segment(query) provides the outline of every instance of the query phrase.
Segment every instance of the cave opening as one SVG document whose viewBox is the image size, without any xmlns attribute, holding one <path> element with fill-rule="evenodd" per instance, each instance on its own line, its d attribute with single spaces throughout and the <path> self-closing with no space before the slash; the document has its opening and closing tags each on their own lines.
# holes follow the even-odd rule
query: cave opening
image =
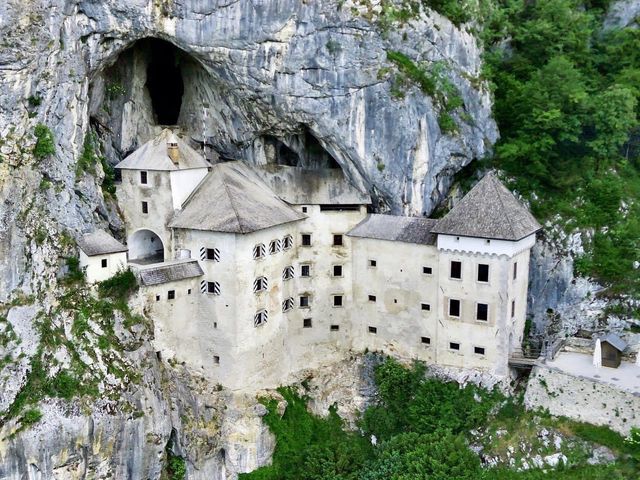
<svg viewBox="0 0 640 480">
<path fill-rule="evenodd" d="M 147 39 L 145 41 L 149 57 L 146 86 L 150 95 L 155 119 L 158 125 L 176 125 L 179 119 L 185 87 L 181 67 L 181 58 L 180 51 L 170 43 L 159 39 Z"/>
<path fill-rule="evenodd" d="M 264 135 L 263 138 L 267 162 L 282 165 L 315 169 L 337 169 L 341 167 L 332 155 L 327 152 L 316 137 L 306 128 L 304 131 L 296 135 L 291 135 L 281 139 L 271 135 Z"/>
</svg>

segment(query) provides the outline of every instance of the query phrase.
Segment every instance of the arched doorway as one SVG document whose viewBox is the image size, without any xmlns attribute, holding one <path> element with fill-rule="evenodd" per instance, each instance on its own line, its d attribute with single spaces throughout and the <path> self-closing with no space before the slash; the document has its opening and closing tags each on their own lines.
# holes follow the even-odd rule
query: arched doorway
<svg viewBox="0 0 640 480">
<path fill-rule="evenodd" d="M 163 243 L 159 236 L 150 230 L 141 229 L 135 232 L 128 238 L 129 256 L 129 261 L 137 263 L 158 263 L 164 261 L 164 248 Z"/>
</svg>

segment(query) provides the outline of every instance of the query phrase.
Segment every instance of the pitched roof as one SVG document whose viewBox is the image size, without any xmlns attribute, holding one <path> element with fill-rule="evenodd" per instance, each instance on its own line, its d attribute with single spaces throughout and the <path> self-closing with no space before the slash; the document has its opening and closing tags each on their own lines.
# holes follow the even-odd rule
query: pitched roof
<svg viewBox="0 0 640 480">
<path fill-rule="evenodd" d="M 275 195 L 263 181 L 244 163 L 237 161 L 215 164 L 212 170 L 192 195 L 188 198 L 183 207 L 169 223 L 169 227 L 235 233 L 247 233 L 302 219 L 306 216 L 298 212 Z"/>
<path fill-rule="evenodd" d="M 377 239 L 419 244 L 432 245 L 435 243 L 435 235 L 432 234 L 432 229 L 437 220 L 423 217 L 412 217 L 396 216 L 380 214 L 370 214 L 361 222 L 348 232 L 347 236 Z"/>
<path fill-rule="evenodd" d="M 139 273 L 142 284 L 148 286 L 161 284 L 202 276 L 204 273 L 199 264 L 196 260 L 181 261 L 165 263 L 147 268 L 140 268 Z"/>
<path fill-rule="evenodd" d="M 613 333 L 609 333 L 609 334 L 602 338 L 601 337 L 601 342 L 606 342 L 610 344 L 615 348 L 621 352 L 625 350 L 628 344 L 617 335 Z"/>
<path fill-rule="evenodd" d="M 202 153 L 197 151 L 189 146 L 188 142 L 179 136 L 174 134 L 170 129 L 164 129 L 160 135 L 153 139 L 147 142 L 114 167 L 121 169 L 168 171 L 202 168 L 206 168 L 211 166 L 205 159 Z M 171 142 L 178 143 L 179 157 L 178 165 L 174 164 L 168 155 L 167 146 Z"/>
<path fill-rule="evenodd" d="M 83 235 L 77 242 L 81 250 L 88 256 L 95 256 L 128 251 L 128 248 L 115 239 L 110 234 L 103 230 L 97 230 L 93 232 Z"/>
<path fill-rule="evenodd" d="M 541 229 L 540 225 L 524 205 L 504 186 L 493 172 L 489 172 L 467 193 L 449 213 L 439 220 L 433 229 L 433 233 L 515 241 L 519 240 Z"/>
<path fill-rule="evenodd" d="M 255 168 L 255 171 L 270 188 L 282 199 L 291 205 L 366 205 L 371 203 L 371 198 L 367 193 L 363 193 L 349 182 L 340 168 L 320 170 L 270 164 Z"/>
</svg>

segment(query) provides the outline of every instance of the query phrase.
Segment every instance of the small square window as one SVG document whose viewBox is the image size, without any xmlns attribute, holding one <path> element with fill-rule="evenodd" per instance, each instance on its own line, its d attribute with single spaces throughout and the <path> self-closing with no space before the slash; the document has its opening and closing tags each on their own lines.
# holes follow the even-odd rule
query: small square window
<svg viewBox="0 0 640 480">
<path fill-rule="evenodd" d="M 214 322 L 213 324 L 213 328 L 216 329 L 217 329 L 218 325 L 217 322 Z"/>
<path fill-rule="evenodd" d="M 431 342 L 430 337 L 426 337 L 425 336 L 421 337 L 421 343 L 423 344 L 430 345 Z"/>
<path fill-rule="evenodd" d="M 254 316 L 254 327 L 258 327 L 263 325 L 267 323 L 268 319 L 268 315 L 267 311 L 263 309 L 264 310 L 259 310 Z"/>
<path fill-rule="evenodd" d="M 269 255 L 273 255 L 277 253 L 281 250 L 281 241 L 278 239 L 270 242 L 269 247 Z"/>
<path fill-rule="evenodd" d="M 481 303 L 477 303 L 476 308 L 476 320 L 483 321 L 487 321 L 488 319 L 488 304 Z"/>
<path fill-rule="evenodd" d="M 264 244 L 258 244 L 254 246 L 253 251 L 253 258 L 255 259 L 259 259 L 264 258 L 265 254 L 265 248 Z"/>
<path fill-rule="evenodd" d="M 368 266 L 372 268 L 376 267 L 377 265 L 377 261 L 375 260 L 370 259 L 369 261 L 368 259 Z"/>
<path fill-rule="evenodd" d="M 341 295 L 334 295 L 333 298 L 333 306 L 336 307 L 342 307 L 343 305 L 343 296 Z"/>
<path fill-rule="evenodd" d="M 140 174 L 140 183 L 143 184 L 147 184 L 148 182 L 148 176 L 146 171 L 141 171 Z"/>
<path fill-rule="evenodd" d="M 142 213 L 144 214 L 148 214 L 148 202 L 144 201 L 142 203 Z"/>
<path fill-rule="evenodd" d="M 216 248 L 206 248 L 205 255 L 206 253 L 206 260 L 219 262 L 220 260 L 220 251 Z"/>
<path fill-rule="evenodd" d="M 336 277 L 342 277 L 343 275 L 343 269 L 342 265 L 334 265 L 333 268 L 333 276 Z"/>
<path fill-rule="evenodd" d="M 450 278 L 455 279 L 461 279 L 461 262 L 459 261 L 451 261 L 450 266 Z"/>
<path fill-rule="evenodd" d="M 460 344 L 455 342 L 450 342 L 449 347 L 452 350 L 459 351 L 460 349 Z"/>
<path fill-rule="evenodd" d="M 304 318 L 303 321 L 303 328 L 312 328 L 312 319 L 310 318 Z"/>
<path fill-rule="evenodd" d="M 262 292 L 267 290 L 268 286 L 268 282 L 266 278 L 267 277 L 259 277 L 254 280 L 253 286 L 253 290 L 255 294 L 256 293 Z"/>
<path fill-rule="evenodd" d="M 301 265 L 301 277 L 310 277 L 310 265 Z"/>
<path fill-rule="evenodd" d="M 301 242 L 302 246 L 311 246 L 311 234 L 302 234 L 301 237 Z"/>
<path fill-rule="evenodd" d="M 454 299 L 450 299 L 449 302 L 449 316 L 455 317 L 459 317 L 460 315 L 460 300 Z"/>
<path fill-rule="evenodd" d="M 207 284 L 207 293 L 216 295 L 220 295 L 220 284 L 217 282 L 212 282 L 208 281 Z"/>
<path fill-rule="evenodd" d="M 167 296 L 168 300 L 172 300 L 175 299 L 175 290 L 169 290 Z"/>
<path fill-rule="evenodd" d="M 339 325 L 331 325 L 330 327 L 330 331 L 339 331 Z"/>
<path fill-rule="evenodd" d="M 372 334 L 377 334 L 377 327 L 369 326 L 368 328 L 368 332 Z"/>
<path fill-rule="evenodd" d="M 102 259 L 101 262 L 101 267 L 103 268 L 107 268 L 108 264 L 108 260 L 106 259 Z"/>
<path fill-rule="evenodd" d="M 333 237 L 333 246 L 343 246 L 343 235 L 339 234 L 334 234 Z"/>
<path fill-rule="evenodd" d="M 282 309 L 283 313 L 285 313 L 293 309 L 294 305 L 294 299 L 290 297 L 290 298 L 285 299 L 282 304 Z"/>
<path fill-rule="evenodd" d="M 192 291 L 192 289 L 188 289 L 187 292 L 188 295 L 191 295 Z"/>
<path fill-rule="evenodd" d="M 474 353 L 480 355 L 485 355 L 485 348 L 483 347 L 474 347 Z"/>
<path fill-rule="evenodd" d="M 293 238 L 291 235 L 287 235 L 283 238 L 282 242 L 282 246 L 283 250 L 288 250 L 292 248 L 293 246 Z"/>
<path fill-rule="evenodd" d="M 299 297 L 299 306 L 300 308 L 304 308 L 309 307 L 310 303 L 310 299 L 309 296 L 305 295 Z"/>
<path fill-rule="evenodd" d="M 421 310 L 426 311 L 430 311 L 431 309 L 431 308 L 430 304 L 426 303 L 421 303 Z"/>
<path fill-rule="evenodd" d="M 284 281 L 294 278 L 294 270 L 293 266 L 288 266 L 284 268 L 283 272 L 282 277 Z"/>
<path fill-rule="evenodd" d="M 213 358 L 213 363 L 217 365 L 220 364 L 220 357 L 216 355 L 214 355 Z"/>
<path fill-rule="evenodd" d="M 368 295 L 368 301 L 371 302 L 376 302 L 377 298 L 375 295 Z"/>
<path fill-rule="evenodd" d="M 302 212 L 305 213 L 309 212 L 308 211 L 308 207 L 304 206 L 302 208 Z"/>
<path fill-rule="evenodd" d="M 478 282 L 485 282 L 485 283 L 489 281 L 489 265 L 487 264 L 479 264 L 478 266 L 477 279 Z"/>
<path fill-rule="evenodd" d="M 160 295 L 156 294 L 158 295 L 155 296 L 156 302 L 160 301 Z"/>
<path fill-rule="evenodd" d="M 517 278 L 517 262 L 515 262 L 513 266 L 513 279 L 516 280 Z"/>
<path fill-rule="evenodd" d="M 424 266 L 423 269 L 423 274 L 428 275 L 432 275 L 432 267 L 428 267 Z"/>
</svg>

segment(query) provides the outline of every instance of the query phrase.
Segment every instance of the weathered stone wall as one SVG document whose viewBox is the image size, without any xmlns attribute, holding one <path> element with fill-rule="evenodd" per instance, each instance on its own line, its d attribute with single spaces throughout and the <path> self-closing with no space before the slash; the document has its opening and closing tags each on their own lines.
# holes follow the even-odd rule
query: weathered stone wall
<svg viewBox="0 0 640 480">
<path fill-rule="evenodd" d="M 528 382 L 525 398 L 525 406 L 530 409 L 540 408 L 547 409 L 552 415 L 565 416 L 583 422 L 607 426 L 622 434 L 627 435 L 632 426 L 640 427 L 640 396 L 591 379 L 572 376 L 557 370 L 544 367 L 535 367 Z"/>
</svg>

